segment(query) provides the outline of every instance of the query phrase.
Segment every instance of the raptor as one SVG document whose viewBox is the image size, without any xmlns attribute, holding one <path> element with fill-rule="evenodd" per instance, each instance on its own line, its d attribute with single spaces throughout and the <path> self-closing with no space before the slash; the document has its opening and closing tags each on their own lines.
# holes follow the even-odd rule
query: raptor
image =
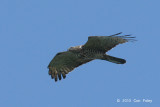
<svg viewBox="0 0 160 107">
<path fill-rule="evenodd" d="M 49 70 L 49 75 L 51 75 L 51 78 L 56 80 L 55 81 L 59 80 L 66 78 L 66 74 L 67 74 L 72 71 L 77 67 L 81 65 L 96 59 L 105 60 L 114 63 L 118 64 L 122 64 L 126 63 L 126 60 L 121 58 L 114 57 L 107 54 L 105 53 L 107 52 L 116 46 L 116 45 L 128 42 L 129 41 L 135 41 L 134 37 L 133 37 L 130 35 L 124 35 L 118 36 L 122 33 L 121 32 L 116 34 L 108 36 L 90 36 L 88 37 L 88 41 L 83 45 L 72 47 L 71 47 L 66 51 L 57 53 L 53 59 L 51 61 L 48 66 Z"/>
</svg>

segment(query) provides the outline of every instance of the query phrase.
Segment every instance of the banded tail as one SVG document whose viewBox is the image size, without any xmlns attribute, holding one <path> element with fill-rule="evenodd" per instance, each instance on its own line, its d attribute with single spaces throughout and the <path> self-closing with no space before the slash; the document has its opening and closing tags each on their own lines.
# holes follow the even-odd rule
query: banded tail
<svg viewBox="0 0 160 107">
<path fill-rule="evenodd" d="M 110 62 L 118 64 L 122 64 L 126 63 L 126 60 L 124 59 L 118 58 L 108 55 L 104 55 L 104 58 L 103 56 L 102 60 L 106 60 Z"/>
</svg>

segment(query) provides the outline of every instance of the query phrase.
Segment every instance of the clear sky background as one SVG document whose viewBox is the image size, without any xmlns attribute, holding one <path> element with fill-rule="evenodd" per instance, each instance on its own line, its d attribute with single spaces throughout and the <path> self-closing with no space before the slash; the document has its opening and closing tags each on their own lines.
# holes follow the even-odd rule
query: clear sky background
<svg viewBox="0 0 160 107">
<path fill-rule="evenodd" d="M 156 107 L 160 106 L 160 84 L 160 70 L 159 66 L 160 54 L 160 9 L 160 0 L 0 0 L 0 107 Z M 123 32 L 123 34 L 131 34 L 137 38 L 138 42 L 132 42 L 120 45 L 110 51 L 108 54 L 118 57 L 126 59 L 127 63 L 123 65 L 119 65 L 105 61 L 96 60 L 79 67 L 67 75 L 66 79 L 55 83 L 48 74 L 48 70 L 47 67 L 52 58 L 59 52 L 66 51 L 71 46 L 81 45 L 85 43 L 89 36 L 111 35 L 119 32 Z M 141 99 L 148 99 L 152 100 L 152 103 L 133 103 L 135 102 L 128 103 L 116 102 L 117 99 Z"/>
</svg>

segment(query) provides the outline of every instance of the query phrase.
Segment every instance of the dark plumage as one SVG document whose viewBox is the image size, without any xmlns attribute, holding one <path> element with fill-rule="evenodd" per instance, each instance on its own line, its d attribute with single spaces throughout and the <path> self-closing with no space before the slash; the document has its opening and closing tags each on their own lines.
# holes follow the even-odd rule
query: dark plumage
<svg viewBox="0 0 160 107">
<path fill-rule="evenodd" d="M 116 36 L 122 33 L 118 33 L 110 36 L 89 36 L 88 39 L 87 43 L 83 45 L 72 47 L 69 48 L 68 51 L 57 53 L 57 55 L 53 58 L 48 66 L 49 70 L 49 76 L 50 74 L 53 80 L 54 78 L 56 82 L 58 79 L 61 80 L 61 77 L 66 78 L 66 74 L 67 74 L 73 70 L 75 68 L 79 66 L 95 59 L 98 59 L 105 60 L 118 64 L 122 64 L 126 63 L 126 60 L 124 59 L 114 57 L 106 54 L 106 52 L 115 47 L 116 45 L 124 43 L 130 41 L 134 41 L 133 37 L 129 36 L 131 35 Z"/>
</svg>

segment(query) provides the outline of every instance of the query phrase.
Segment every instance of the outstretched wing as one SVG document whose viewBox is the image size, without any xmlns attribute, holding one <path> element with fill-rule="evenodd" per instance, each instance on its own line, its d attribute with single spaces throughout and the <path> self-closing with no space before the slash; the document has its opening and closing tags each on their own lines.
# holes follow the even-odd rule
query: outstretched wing
<svg viewBox="0 0 160 107">
<path fill-rule="evenodd" d="M 136 37 L 132 37 L 130 35 L 116 36 L 122 33 L 121 32 L 110 36 L 89 36 L 88 39 L 87 43 L 84 45 L 83 45 L 82 49 L 91 49 L 99 51 L 104 52 L 104 53 L 113 48 L 117 45 L 120 44 L 127 42 L 131 40 L 132 41 L 134 41 L 134 39 L 132 39 Z"/>
<path fill-rule="evenodd" d="M 77 53 L 70 51 L 65 51 L 67 52 L 63 52 L 59 53 L 53 58 L 48 66 L 49 70 L 49 76 L 50 74 L 53 80 L 54 78 L 56 82 L 57 81 L 59 77 L 59 79 L 60 81 L 62 76 L 64 78 L 66 77 L 66 73 L 67 74 L 73 70 L 75 68 L 79 66 L 92 60 L 93 59 L 87 59 L 79 58 L 78 53 Z"/>
</svg>

